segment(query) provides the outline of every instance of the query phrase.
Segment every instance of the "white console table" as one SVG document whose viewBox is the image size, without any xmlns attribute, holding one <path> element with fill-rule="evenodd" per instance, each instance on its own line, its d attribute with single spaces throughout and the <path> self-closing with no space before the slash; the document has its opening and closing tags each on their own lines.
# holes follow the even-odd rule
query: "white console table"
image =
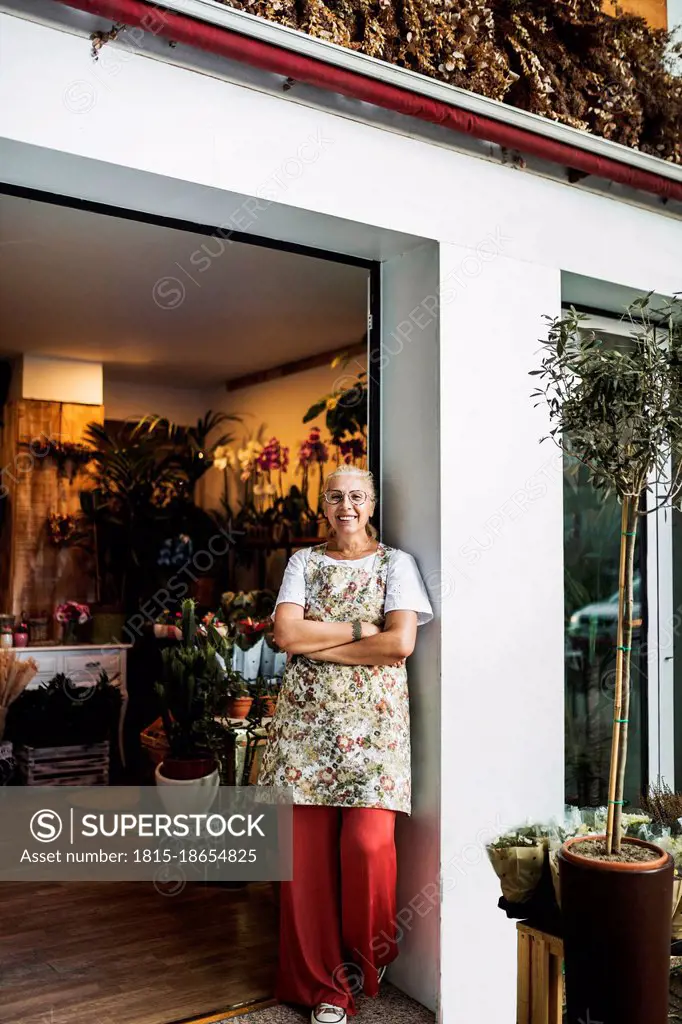
<svg viewBox="0 0 682 1024">
<path fill-rule="evenodd" d="M 123 728 L 128 701 L 127 678 L 127 651 L 133 644 L 109 644 L 99 645 L 81 644 L 67 645 L 45 645 L 12 648 L 18 657 L 32 657 L 38 665 L 39 672 L 28 684 L 27 689 L 35 689 L 42 683 L 48 683 L 56 674 L 63 673 L 78 687 L 96 684 L 102 671 L 106 672 L 111 683 L 119 687 L 121 692 L 121 709 L 118 728 L 118 740 L 121 762 L 125 766 L 123 739 Z"/>
</svg>

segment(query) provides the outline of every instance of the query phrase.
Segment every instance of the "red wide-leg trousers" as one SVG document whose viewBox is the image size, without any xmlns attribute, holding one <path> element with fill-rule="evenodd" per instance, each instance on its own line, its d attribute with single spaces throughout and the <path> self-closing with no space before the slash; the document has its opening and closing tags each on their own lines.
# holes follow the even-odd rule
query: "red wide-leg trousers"
<svg viewBox="0 0 682 1024">
<path fill-rule="evenodd" d="M 377 970 L 397 957 L 395 811 L 378 808 L 295 805 L 293 809 L 293 880 L 281 882 L 279 960 L 275 993 L 277 1000 L 313 1007 L 324 1001 L 344 1008 L 349 1016 L 357 1013 L 354 998 L 359 992 L 376 997 L 379 988 Z"/>
</svg>

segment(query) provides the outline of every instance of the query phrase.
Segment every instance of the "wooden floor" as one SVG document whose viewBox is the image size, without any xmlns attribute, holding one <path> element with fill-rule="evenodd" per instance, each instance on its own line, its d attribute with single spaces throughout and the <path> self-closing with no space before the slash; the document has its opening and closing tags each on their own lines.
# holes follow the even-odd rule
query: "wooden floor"
<svg viewBox="0 0 682 1024">
<path fill-rule="evenodd" d="M 174 896 L 163 896 L 150 883 L 4 883 L 0 883 L 0 1021 L 4 1024 L 162 1024 L 209 1015 L 241 1003 L 256 1001 L 272 995 L 276 958 L 276 912 L 270 883 L 253 883 L 239 890 L 220 885 L 191 884 Z"/>
</svg>

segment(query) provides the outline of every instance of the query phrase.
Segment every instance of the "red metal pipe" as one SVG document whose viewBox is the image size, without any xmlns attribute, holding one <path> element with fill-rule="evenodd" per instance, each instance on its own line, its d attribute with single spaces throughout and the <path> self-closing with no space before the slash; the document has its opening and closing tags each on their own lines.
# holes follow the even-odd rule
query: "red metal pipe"
<svg viewBox="0 0 682 1024">
<path fill-rule="evenodd" d="M 576 146 L 550 139 L 529 130 L 515 127 L 412 92 L 261 41 L 137 0 L 57 0 L 65 5 L 135 27 L 172 40 L 311 85 L 449 128 L 455 131 L 564 166 L 667 198 L 682 200 L 682 183 L 652 172 L 634 168 L 615 159 L 595 155 Z"/>
</svg>

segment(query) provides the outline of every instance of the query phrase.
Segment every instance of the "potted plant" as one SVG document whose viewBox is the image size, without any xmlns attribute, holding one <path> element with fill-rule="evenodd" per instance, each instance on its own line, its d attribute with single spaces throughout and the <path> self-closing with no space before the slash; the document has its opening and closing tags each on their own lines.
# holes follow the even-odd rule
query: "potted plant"
<svg viewBox="0 0 682 1024">
<path fill-rule="evenodd" d="M 277 705 L 280 689 L 280 683 L 278 679 L 274 678 L 268 678 L 264 680 L 264 691 L 262 697 L 262 711 L 264 717 L 273 717 L 275 713 Z"/>
<path fill-rule="evenodd" d="M 682 487 L 682 421 L 678 416 L 682 389 L 682 307 L 677 299 L 654 309 L 649 294 L 633 303 L 628 312 L 632 327 L 628 348 L 611 348 L 583 326 L 584 316 L 572 309 L 564 319 L 551 318 L 541 369 L 530 371 L 546 383 L 532 394 L 547 403 L 553 426 L 549 435 L 567 455 L 583 464 L 594 487 L 616 495 L 621 505 L 620 559 L 613 722 L 605 834 L 572 837 L 563 844 L 558 855 L 562 899 L 568 1018 L 569 1024 L 588 1019 L 633 1024 L 663 1024 L 667 1022 L 673 858 L 654 842 L 621 836 L 629 714 L 635 542 L 643 497 L 655 475 L 666 493 L 660 505 L 677 501 Z M 669 457 L 678 460 L 668 480 Z"/>
<path fill-rule="evenodd" d="M 232 673 L 228 686 L 229 696 L 225 708 L 225 713 L 228 718 L 239 719 L 246 719 L 251 709 L 253 702 L 253 697 L 247 684 L 241 676 L 237 673 Z"/>
<path fill-rule="evenodd" d="M 490 862 L 500 882 L 503 897 L 511 904 L 526 903 L 532 896 L 539 884 L 547 854 L 547 832 L 539 826 L 527 825 L 501 835 L 492 840 L 486 847 Z"/>
<path fill-rule="evenodd" d="M 57 606 L 55 610 L 55 620 L 62 625 L 61 643 L 65 645 L 72 645 L 83 641 L 83 635 L 79 628 L 91 620 L 89 605 L 69 600 Z"/>
<path fill-rule="evenodd" d="M 7 717 L 7 731 L 14 743 L 20 778 L 25 785 L 71 784 L 76 785 L 106 785 L 109 781 L 110 741 L 120 716 L 121 693 L 119 688 L 111 683 L 106 672 L 102 671 L 95 684 L 79 686 L 63 673 L 57 674 L 52 680 L 24 693 L 13 705 Z"/>
<path fill-rule="evenodd" d="M 13 644 L 15 648 L 22 648 L 28 646 L 29 634 L 28 625 L 26 621 L 22 618 L 17 624 L 14 629 L 13 638 Z"/>
<path fill-rule="evenodd" d="M 168 646 L 161 652 L 162 662 L 161 679 L 156 682 L 155 687 L 161 706 L 161 714 L 169 745 L 169 754 L 155 769 L 156 784 L 162 786 L 185 786 L 189 783 L 198 789 L 204 787 L 211 788 L 219 784 L 218 766 L 209 745 L 205 728 L 205 705 L 211 689 L 224 678 L 226 673 L 224 660 L 217 646 L 217 633 L 209 631 L 211 635 L 203 636 L 197 630 L 194 599 L 188 598 L 182 604 L 182 639 L 176 644 Z"/>
</svg>

